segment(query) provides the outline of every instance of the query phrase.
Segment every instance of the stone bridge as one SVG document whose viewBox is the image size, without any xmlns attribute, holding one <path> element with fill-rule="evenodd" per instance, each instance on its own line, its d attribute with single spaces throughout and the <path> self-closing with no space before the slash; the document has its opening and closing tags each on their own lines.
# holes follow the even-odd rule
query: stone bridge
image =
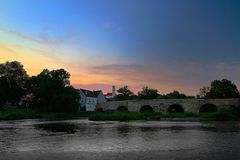
<svg viewBox="0 0 240 160">
<path fill-rule="evenodd" d="M 121 111 L 140 112 L 150 111 L 159 112 L 190 112 L 194 113 L 205 112 L 216 111 L 223 108 L 238 107 L 240 107 L 240 98 L 236 98 L 238 99 L 163 99 L 141 100 L 137 100 L 115 101 L 111 101 L 100 104 L 98 104 L 97 109 L 97 110 L 110 111 Z"/>
</svg>

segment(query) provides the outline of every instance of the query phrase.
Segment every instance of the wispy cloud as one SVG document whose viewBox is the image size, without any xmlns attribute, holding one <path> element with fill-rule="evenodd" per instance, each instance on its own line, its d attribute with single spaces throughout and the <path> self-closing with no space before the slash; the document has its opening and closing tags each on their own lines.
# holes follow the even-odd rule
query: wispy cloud
<svg viewBox="0 0 240 160">
<path fill-rule="evenodd" d="M 138 83 L 150 83 L 150 81 L 166 81 L 166 82 L 172 79 L 172 75 L 159 71 L 160 72 L 156 72 L 152 70 L 147 66 L 146 66 L 139 64 L 107 64 L 109 65 L 105 65 L 93 66 L 89 68 L 90 73 L 97 74 L 105 75 L 117 78 L 114 80 L 117 80 L 123 82 L 130 81 Z"/>
<path fill-rule="evenodd" d="M 60 54 L 61 55 L 63 51 L 62 49 L 65 44 L 66 46 L 67 41 L 70 40 L 74 39 L 75 35 L 70 33 L 66 33 L 54 38 L 49 35 L 47 30 L 46 29 L 39 33 L 35 35 L 31 35 L 21 32 L 9 29 L 6 29 L 0 28 L 0 34 L 1 36 L 1 31 L 3 36 L 11 38 L 11 42 L 10 42 L 12 46 L 16 46 L 19 48 L 24 48 L 27 50 L 32 51 L 39 54 L 49 58 L 54 59 L 60 60 L 61 58 Z"/>
<path fill-rule="evenodd" d="M 0 32 L 3 32 L 9 34 L 18 38 L 24 40 L 31 42 L 38 43 L 40 44 L 49 46 L 50 45 L 60 45 L 66 42 L 71 39 L 73 39 L 78 35 L 75 33 L 63 33 L 62 35 L 58 35 L 60 36 L 54 38 L 50 36 L 47 29 L 45 29 L 41 32 L 33 36 L 25 33 L 14 30 L 7 29 L 1 28 L 0 27 Z"/>
</svg>

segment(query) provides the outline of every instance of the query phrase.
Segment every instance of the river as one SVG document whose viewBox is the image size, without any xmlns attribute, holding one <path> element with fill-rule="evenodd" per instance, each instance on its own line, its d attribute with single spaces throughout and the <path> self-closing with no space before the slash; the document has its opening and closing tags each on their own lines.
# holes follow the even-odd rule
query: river
<svg viewBox="0 0 240 160">
<path fill-rule="evenodd" d="M 157 160 L 161 159 L 166 160 L 197 160 L 219 160 L 236 160 L 240 159 L 240 122 L 211 122 L 207 123 L 201 122 L 183 122 L 161 121 L 141 121 L 119 122 L 94 122 L 83 119 L 81 120 L 71 120 L 55 121 L 33 120 L 7 121 L 0 121 L 0 160 L 51 160 L 55 159 L 60 160 L 99 160 L 103 159 L 126 160 L 139 160 L 148 159 Z"/>
</svg>

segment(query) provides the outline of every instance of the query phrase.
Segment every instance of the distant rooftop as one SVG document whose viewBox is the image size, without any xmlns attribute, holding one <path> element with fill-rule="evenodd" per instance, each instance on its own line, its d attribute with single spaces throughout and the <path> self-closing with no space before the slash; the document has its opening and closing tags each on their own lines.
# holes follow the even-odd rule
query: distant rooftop
<svg viewBox="0 0 240 160">
<path fill-rule="evenodd" d="M 98 96 L 102 91 L 101 90 L 93 91 L 88 90 L 84 89 L 80 89 L 84 94 L 86 97 L 98 97 Z"/>
</svg>

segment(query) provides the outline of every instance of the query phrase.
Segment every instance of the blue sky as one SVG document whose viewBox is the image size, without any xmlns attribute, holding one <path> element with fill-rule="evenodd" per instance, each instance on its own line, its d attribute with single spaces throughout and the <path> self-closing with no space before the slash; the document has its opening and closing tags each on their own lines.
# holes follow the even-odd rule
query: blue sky
<svg viewBox="0 0 240 160">
<path fill-rule="evenodd" d="M 2 0 L 0 7 L 0 55 L 3 54 L 1 61 L 12 60 L 19 60 L 23 63 L 30 74 L 35 74 L 45 68 L 66 68 L 72 75 L 72 84 L 77 87 L 85 87 L 91 89 L 99 89 L 110 90 L 110 86 L 114 84 L 118 86 L 129 85 L 133 90 L 137 90 L 146 85 L 159 89 L 160 93 L 165 93 L 176 89 L 189 94 L 197 94 L 199 88 L 204 85 L 208 85 L 214 79 L 228 78 L 240 86 L 240 1 L 216 0 L 40 0 Z"/>
</svg>

